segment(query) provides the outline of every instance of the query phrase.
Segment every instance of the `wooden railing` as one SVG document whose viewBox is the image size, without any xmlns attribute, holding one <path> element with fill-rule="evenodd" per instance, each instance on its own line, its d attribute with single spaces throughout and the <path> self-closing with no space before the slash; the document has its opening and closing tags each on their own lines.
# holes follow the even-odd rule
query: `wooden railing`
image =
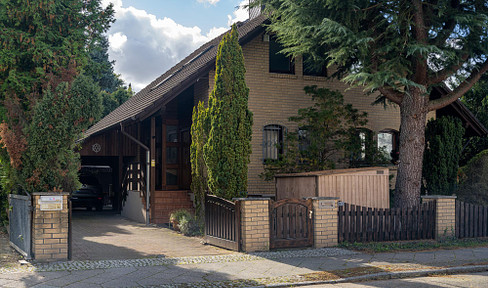
<svg viewBox="0 0 488 288">
<path fill-rule="evenodd" d="M 487 237 L 488 235 L 488 207 L 484 206 L 461 202 L 462 201 L 456 201 L 456 238 L 464 238 Z"/>
<path fill-rule="evenodd" d="M 371 208 L 352 205 L 346 203 L 339 207 L 338 218 L 338 232 L 339 242 L 359 242 L 382 241 L 434 239 L 435 217 L 435 202 L 428 202 L 416 207 L 405 209 L 401 208 L 383 209 Z"/>
<path fill-rule="evenodd" d="M 142 199 L 146 199 L 146 184 L 144 166 L 143 164 L 138 162 L 134 162 L 126 165 L 124 170 L 124 174 L 121 189 L 124 203 L 127 197 L 127 193 L 129 190 L 134 191 L 140 191 Z"/>
<path fill-rule="evenodd" d="M 240 211 L 239 202 L 235 203 L 212 195 L 206 195 L 205 200 L 205 240 L 210 244 L 239 252 L 240 236 Z"/>
</svg>

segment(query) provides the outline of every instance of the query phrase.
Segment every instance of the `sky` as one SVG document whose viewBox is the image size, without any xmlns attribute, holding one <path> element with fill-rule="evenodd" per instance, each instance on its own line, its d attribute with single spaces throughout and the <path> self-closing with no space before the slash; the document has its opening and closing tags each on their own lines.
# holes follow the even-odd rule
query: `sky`
<svg viewBox="0 0 488 288">
<path fill-rule="evenodd" d="M 155 79 L 203 44 L 229 29 L 231 24 L 248 19 L 248 11 L 241 6 L 247 4 L 249 0 L 102 0 L 102 5 L 106 6 L 111 2 L 114 6 L 116 21 L 112 25 L 107 34 L 110 43 L 109 58 L 115 61 L 114 70 L 127 84 L 131 84 L 134 91 L 138 92 Z"/>
</svg>

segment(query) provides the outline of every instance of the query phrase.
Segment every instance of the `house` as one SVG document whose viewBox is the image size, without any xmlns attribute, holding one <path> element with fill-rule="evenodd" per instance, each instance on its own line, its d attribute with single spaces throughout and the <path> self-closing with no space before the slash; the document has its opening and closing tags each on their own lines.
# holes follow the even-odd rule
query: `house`
<svg viewBox="0 0 488 288">
<path fill-rule="evenodd" d="M 107 165 L 113 168 L 113 205 L 120 210 L 125 193 L 127 182 L 135 182 L 129 178 L 136 171 L 135 181 L 139 188 L 144 185 L 142 177 L 146 161 L 146 147 L 150 154 L 150 222 L 155 223 L 167 223 L 169 213 L 174 209 L 192 207 L 189 193 L 191 178 L 189 148 L 191 142 L 190 131 L 193 107 L 200 101 L 207 101 L 214 84 L 215 59 L 221 36 L 205 44 L 152 82 L 126 102 L 86 131 L 81 152 L 82 165 Z M 397 136 L 400 123 L 399 109 L 395 106 L 384 107 L 380 105 L 372 106 L 373 97 L 367 97 L 361 88 L 347 89 L 347 84 L 326 78 L 328 70 L 307 67 L 301 57 L 293 59 L 277 53 L 281 48 L 272 36 L 266 33 L 262 25 L 268 19 L 263 15 L 252 12 L 251 19 L 237 25 L 246 67 L 246 81 L 250 91 L 248 105 L 254 116 L 251 162 L 248 167 L 248 195 L 268 195 L 274 193 L 274 183 L 264 181 L 258 175 L 263 172 L 264 160 L 277 158 L 282 151 L 275 144 L 283 141 L 286 130 L 298 129 L 295 124 L 288 121 L 289 116 L 296 115 L 298 109 L 312 106 L 311 97 L 305 94 L 303 88 L 309 84 L 341 91 L 349 103 L 359 110 L 368 112 L 369 118 L 368 127 L 382 145 L 393 151 L 397 144 Z M 471 134 L 486 134 L 486 130 L 460 102 L 456 102 L 454 112 L 460 116 Z"/>
</svg>

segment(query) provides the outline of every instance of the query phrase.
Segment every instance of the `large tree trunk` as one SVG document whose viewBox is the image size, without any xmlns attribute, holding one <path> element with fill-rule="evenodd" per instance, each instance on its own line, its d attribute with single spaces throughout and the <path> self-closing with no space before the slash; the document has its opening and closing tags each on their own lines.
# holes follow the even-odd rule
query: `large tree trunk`
<svg viewBox="0 0 488 288">
<path fill-rule="evenodd" d="M 425 147 L 425 132 L 427 111 L 426 104 L 428 100 L 428 96 L 424 94 L 418 89 L 413 89 L 406 93 L 400 105 L 401 122 L 400 131 L 400 148 L 398 172 L 396 183 L 394 198 L 395 207 L 412 207 L 419 204 L 422 175 L 422 169 L 423 155 Z"/>
</svg>

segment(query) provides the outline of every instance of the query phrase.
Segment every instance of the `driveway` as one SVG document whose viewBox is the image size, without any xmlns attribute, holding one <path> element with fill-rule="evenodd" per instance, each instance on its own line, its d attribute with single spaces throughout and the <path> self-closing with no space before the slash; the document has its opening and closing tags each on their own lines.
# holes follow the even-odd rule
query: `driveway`
<svg viewBox="0 0 488 288">
<path fill-rule="evenodd" d="M 73 211 L 72 228 L 73 237 L 72 248 L 72 256 L 73 260 L 97 260 L 120 259 L 136 259 L 148 257 L 176 257 L 221 255 L 233 253 L 232 251 L 227 250 L 208 245 L 202 244 L 202 238 L 194 237 L 187 237 L 167 228 L 158 227 L 154 225 L 148 227 L 143 224 L 132 221 L 110 211 L 97 212 L 91 211 L 77 211 Z"/>
</svg>

